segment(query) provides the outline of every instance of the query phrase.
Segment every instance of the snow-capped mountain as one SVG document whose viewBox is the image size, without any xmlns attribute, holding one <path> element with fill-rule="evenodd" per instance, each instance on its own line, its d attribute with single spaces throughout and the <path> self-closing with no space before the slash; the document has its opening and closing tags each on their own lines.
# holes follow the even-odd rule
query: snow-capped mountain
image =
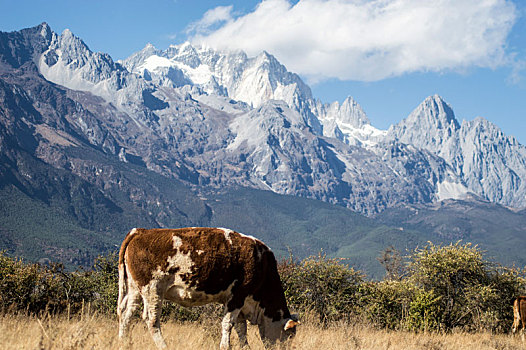
<svg viewBox="0 0 526 350">
<path fill-rule="evenodd" d="M 157 82 L 163 85 L 176 87 L 188 84 L 199 86 L 207 93 L 227 96 L 235 100 L 244 102 L 254 107 L 258 107 L 265 102 L 271 100 L 283 100 L 293 108 L 300 109 L 298 102 L 312 99 L 311 90 L 297 75 L 289 72 L 270 54 L 263 52 L 258 56 L 249 58 L 245 53 L 240 51 L 230 52 L 219 52 L 205 47 L 194 47 L 189 42 L 177 46 L 173 45 L 164 51 L 159 50 L 149 44 L 142 50 L 121 62 L 129 71 Z"/>
<path fill-rule="evenodd" d="M 159 50 L 150 44 L 120 63 L 130 71 L 163 86 L 178 87 L 189 85 L 196 86 L 208 94 L 224 96 L 237 101 L 242 101 L 255 108 L 270 100 L 280 100 L 299 113 L 316 134 L 339 138 L 347 143 L 356 145 L 371 144 L 378 142 L 383 132 L 371 126 L 367 117 L 360 106 L 352 97 L 348 97 L 341 105 L 337 102 L 330 104 L 324 104 L 314 99 L 311 90 L 298 75 L 290 72 L 269 53 L 263 52 L 255 57 L 249 57 L 242 51 L 224 52 L 202 47 L 195 47 L 188 43 L 170 46 L 166 51 Z"/>
<path fill-rule="evenodd" d="M 164 51 L 159 50 L 149 44 L 142 50 L 121 62 L 129 71 L 164 86 L 179 87 L 189 84 L 200 88 L 208 94 L 225 96 L 237 101 L 242 101 L 255 108 L 270 100 L 281 100 L 302 114 L 308 124 L 316 130 L 322 131 L 318 121 L 313 115 L 306 104 L 313 100 L 310 88 L 302 81 L 298 75 L 291 73 L 270 54 L 263 52 L 258 56 L 249 58 L 245 53 L 240 51 L 230 52 L 219 52 L 205 47 L 194 47 L 188 42 L 177 46 L 173 45 Z"/>
<path fill-rule="evenodd" d="M 86 44 L 67 30 L 60 35 L 53 32 L 46 24 L 3 38 L 7 46 L 23 46 L 20 52 L 31 52 L 24 64 L 34 64 L 43 78 L 67 89 L 68 96 L 75 101 L 78 111 L 67 110 L 68 127 L 59 132 L 83 137 L 93 146 L 120 161 L 136 164 L 169 178 L 181 180 L 197 188 L 206 186 L 219 189 L 230 186 L 242 186 L 270 190 L 278 193 L 313 198 L 339 204 L 369 215 L 402 204 L 429 203 L 449 198 L 463 198 L 470 192 L 503 204 L 521 207 L 526 205 L 524 193 L 525 164 L 524 147 L 481 118 L 462 126 L 456 120 L 450 107 L 437 96 L 429 98 L 406 119 L 386 131 L 375 129 L 358 103 L 351 96 L 341 103 L 324 104 L 314 99 L 310 89 L 296 74 L 288 72 L 273 56 L 265 52 L 251 58 L 242 52 L 221 52 L 184 43 L 161 51 L 150 45 L 122 62 L 114 62 L 108 55 L 92 52 Z M 92 165 L 81 165 L 74 154 L 69 152 L 72 143 L 54 143 L 44 137 L 39 146 L 38 156 L 42 161 L 96 183 L 103 192 L 118 184 L 108 183 L 93 175 Z M 56 127 L 54 123 L 30 122 L 36 133 Z M 13 49 L 3 55 L 3 63 L 15 70 Z M 28 89 L 20 79 L 18 89 Z M 139 199 L 130 189 L 130 198 Z M 59 145 L 62 153 L 56 156 Z"/>
<path fill-rule="evenodd" d="M 73 90 L 89 91 L 94 94 L 116 102 L 121 106 L 137 99 L 137 95 L 132 93 L 131 86 L 136 85 L 135 91 L 143 89 L 145 85 L 143 81 L 131 75 L 120 65 L 114 62 L 108 54 L 92 52 L 84 42 L 67 29 L 60 36 L 53 32 L 47 24 L 42 25 L 42 36 L 49 38 L 49 44 L 47 48 L 38 58 L 37 64 L 40 73 L 48 80 Z M 129 88 L 124 90 L 124 86 Z"/>
<path fill-rule="evenodd" d="M 323 126 L 323 135 L 329 137 L 335 137 L 343 141 L 348 144 L 367 147 L 372 146 L 383 140 L 385 136 L 386 132 L 382 130 L 377 129 L 371 125 L 369 120 L 362 108 L 351 96 L 345 99 L 341 105 L 337 101 L 330 104 L 323 104 L 317 101 L 315 113 L 318 117 Z"/>
</svg>

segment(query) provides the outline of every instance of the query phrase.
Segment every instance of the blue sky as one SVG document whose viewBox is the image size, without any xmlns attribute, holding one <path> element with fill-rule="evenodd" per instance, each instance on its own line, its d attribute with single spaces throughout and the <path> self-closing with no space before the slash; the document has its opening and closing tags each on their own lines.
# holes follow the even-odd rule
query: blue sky
<svg viewBox="0 0 526 350">
<path fill-rule="evenodd" d="M 240 1 L 152 0 L 148 1 L 56 0 L 50 1 L 0 0 L 0 31 L 13 31 L 47 22 L 58 34 L 67 28 L 83 39 L 93 51 L 107 52 L 116 60 L 124 58 L 151 43 L 160 49 L 189 40 L 213 46 L 240 48 L 252 55 L 264 49 L 273 54 L 292 71 L 299 73 L 311 86 L 314 96 L 325 102 L 341 101 L 348 95 L 353 96 L 364 109 L 374 126 L 384 129 L 406 117 L 428 95 L 439 94 L 452 106 L 460 122 L 482 116 L 500 126 L 506 134 L 515 136 L 522 144 L 526 143 L 526 2 L 517 0 L 450 0 L 432 1 L 410 0 L 290 0 Z"/>
</svg>

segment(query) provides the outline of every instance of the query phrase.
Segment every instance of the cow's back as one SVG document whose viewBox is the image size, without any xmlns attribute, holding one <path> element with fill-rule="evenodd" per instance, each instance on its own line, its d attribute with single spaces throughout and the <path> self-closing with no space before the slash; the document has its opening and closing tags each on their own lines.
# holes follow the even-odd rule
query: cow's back
<svg viewBox="0 0 526 350">
<path fill-rule="evenodd" d="M 139 287 L 147 286 L 153 279 L 174 276 L 179 276 L 181 281 L 189 287 L 208 294 L 215 294 L 228 289 L 235 280 L 238 289 L 246 289 L 257 290 L 266 273 L 265 268 L 266 264 L 261 264 L 261 259 L 269 250 L 263 243 L 258 240 L 227 229 L 209 228 L 186 228 L 182 229 L 135 229 L 130 232 L 126 249 L 125 257 L 128 271 Z"/>
</svg>

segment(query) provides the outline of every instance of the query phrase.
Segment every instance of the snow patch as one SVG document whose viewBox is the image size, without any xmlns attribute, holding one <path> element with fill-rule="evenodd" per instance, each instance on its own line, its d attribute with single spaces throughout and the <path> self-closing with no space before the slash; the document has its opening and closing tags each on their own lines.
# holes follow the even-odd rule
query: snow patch
<svg viewBox="0 0 526 350">
<path fill-rule="evenodd" d="M 148 57 L 142 65 L 136 70 L 141 71 L 145 69 L 151 72 L 155 71 L 157 68 L 172 67 L 176 65 L 170 60 L 166 58 L 155 55 L 151 55 L 153 56 Z"/>
<path fill-rule="evenodd" d="M 468 189 L 463 185 L 459 183 L 455 183 L 447 181 L 438 184 L 437 195 L 439 202 L 448 199 L 465 199 L 468 194 Z"/>
<path fill-rule="evenodd" d="M 174 66 L 184 72 L 184 73 L 194 84 L 203 85 L 209 82 L 213 74 L 212 73 L 209 66 L 202 64 L 194 68 L 179 62 L 172 62 Z"/>
<path fill-rule="evenodd" d="M 236 136 L 232 143 L 227 146 L 227 150 L 232 151 L 236 150 L 242 146 L 245 141 L 247 146 L 257 146 L 263 143 L 267 136 L 265 132 L 261 130 L 260 125 L 261 121 L 256 118 L 251 118 L 250 112 L 235 119 L 230 125 L 231 130 L 236 133 Z"/>
<path fill-rule="evenodd" d="M 341 131 L 347 138 L 350 144 L 352 144 L 351 140 L 355 140 L 359 142 L 357 143 L 367 148 L 377 145 L 380 141 L 384 139 L 387 133 L 387 130 L 381 130 L 376 128 L 371 125 L 367 124 L 362 126 L 361 128 L 357 128 L 347 123 L 339 122 L 337 124 Z"/>
</svg>

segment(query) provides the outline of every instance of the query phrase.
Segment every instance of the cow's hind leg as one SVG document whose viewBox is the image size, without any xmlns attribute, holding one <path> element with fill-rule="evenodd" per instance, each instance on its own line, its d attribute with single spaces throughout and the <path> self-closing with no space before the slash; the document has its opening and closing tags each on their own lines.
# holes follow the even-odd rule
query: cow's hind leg
<svg viewBox="0 0 526 350">
<path fill-rule="evenodd" d="M 248 348 L 247 333 L 247 325 L 246 320 L 238 320 L 234 325 L 234 327 L 239 338 L 240 346 L 243 348 Z"/>
<path fill-rule="evenodd" d="M 151 335 L 156 345 L 159 349 L 163 349 L 167 348 L 167 346 L 161 332 L 160 323 L 162 304 L 162 297 L 160 297 L 155 287 L 151 286 L 154 288 L 149 288 L 143 295 L 144 310 L 143 315 Z"/>
<path fill-rule="evenodd" d="M 238 309 L 231 311 L 227 309 L 222 321 L 222 336 L 220 346 L 220 350 L 225 350 L 230 349 L 230 336 L 232 328 L 236 322 L 239 314 L 240 310 Z"/>
<path fill-rule="evenodd" d="M 120 305 L 118 305 L 119 311 L 119 339 L 123 339 L 127 337 L 128 334 L 129 324 L 134 312 L 137 308 L 140 297 L 139 291 L 133 288 L 129 288 L 128 293 L 123 299 Z"/>
</svg>

